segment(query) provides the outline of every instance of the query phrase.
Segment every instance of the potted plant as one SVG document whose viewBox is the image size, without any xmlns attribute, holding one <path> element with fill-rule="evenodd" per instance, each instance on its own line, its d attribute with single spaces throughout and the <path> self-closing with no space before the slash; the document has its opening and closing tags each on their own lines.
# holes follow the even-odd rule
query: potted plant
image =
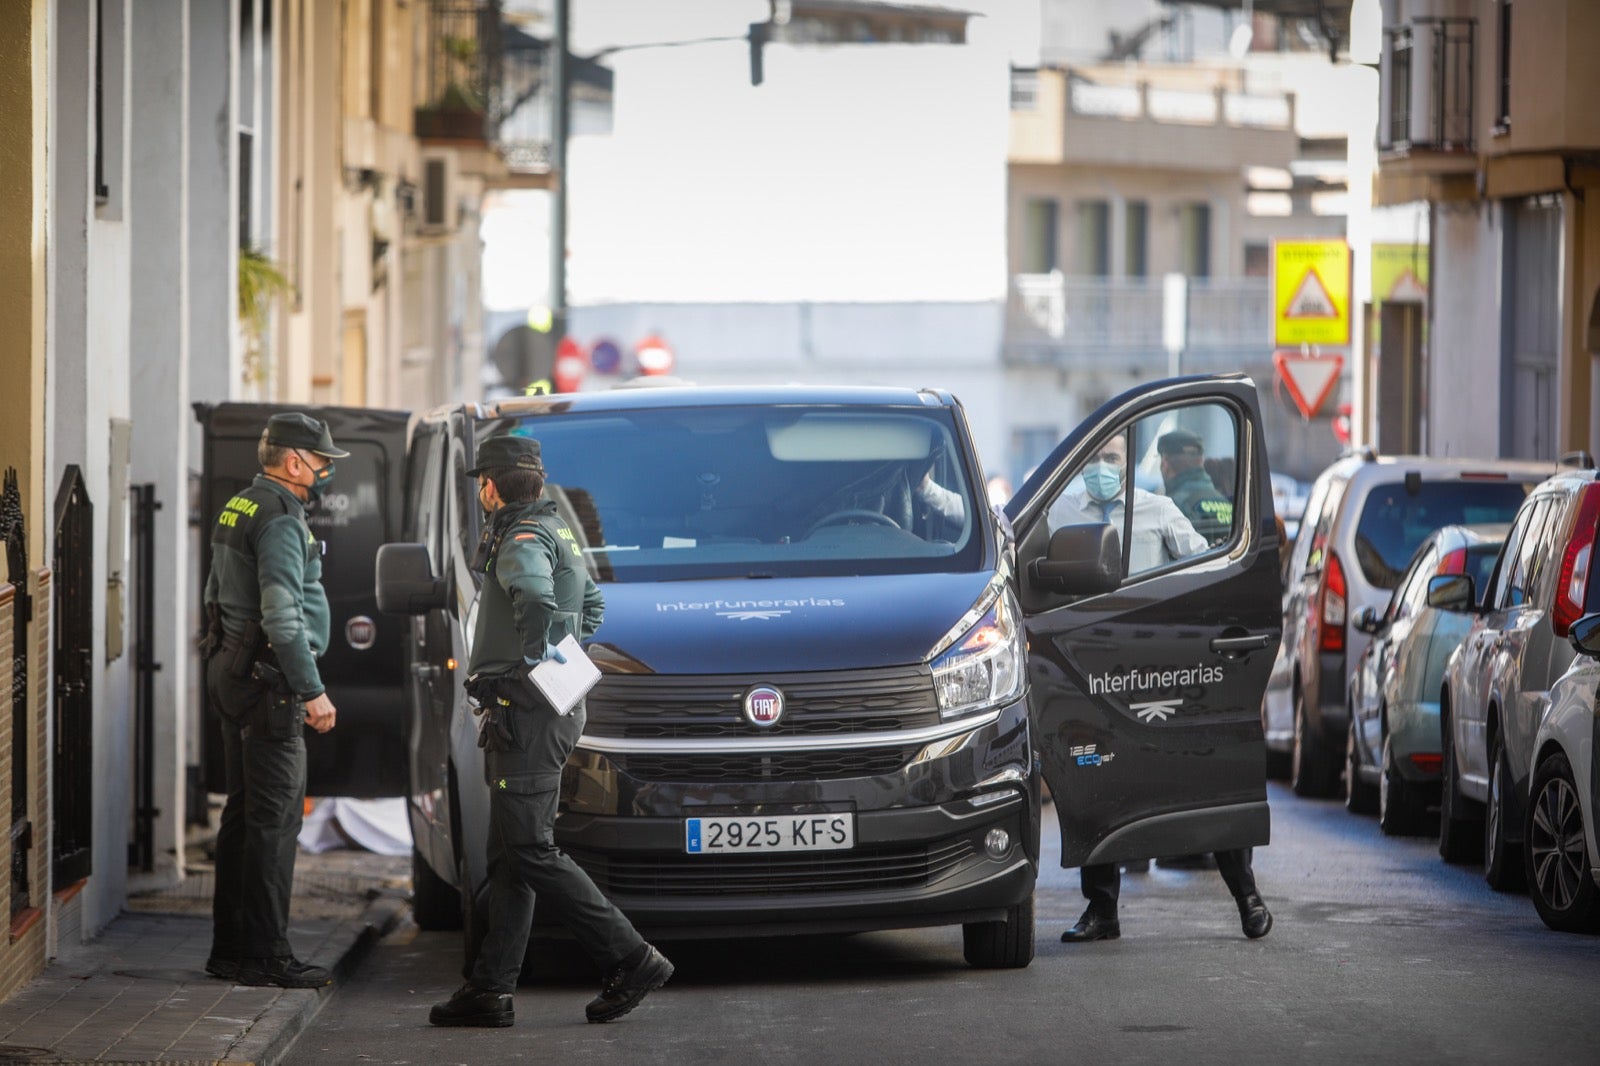
<svg viewBox="0 0 1600 1066">
<path fill-rule="evenodd" d="M 239 249 L 238 270 L 237 313 L 244 341 L 243 379 L 248 384 L 259 386 L 266 384 L 267 370 L 264 346 L 271 310 L 279 297 L 293 292 L 293 285 L 274 261 L 257 247 L 249 246 Z"/>
</svg>

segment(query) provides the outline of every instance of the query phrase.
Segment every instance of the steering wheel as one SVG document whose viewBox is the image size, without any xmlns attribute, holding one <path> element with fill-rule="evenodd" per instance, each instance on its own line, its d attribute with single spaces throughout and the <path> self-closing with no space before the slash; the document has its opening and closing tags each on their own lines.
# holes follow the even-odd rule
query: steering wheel
<svg viewBox="0 0 1600 1066">
<path fill-rule="evenodd" d="M 877 511 L 868 509 L 847 509 L 830 513 L 814 523 L 806 533 L 807 539 L 824 527 L 856 521 L 863 521 L 870 524 L 881 525 L 896 529 L 903 528 L 889 516 Z"/>
</svg>

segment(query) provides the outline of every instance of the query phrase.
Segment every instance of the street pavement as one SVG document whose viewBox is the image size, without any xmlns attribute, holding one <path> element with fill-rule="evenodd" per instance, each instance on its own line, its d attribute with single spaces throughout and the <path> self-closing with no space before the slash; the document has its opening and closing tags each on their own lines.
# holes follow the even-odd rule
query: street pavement
<svg viewBox="0 0 1600 1066">
<path fill-rule="evenodd" d="M 1430 839 L 1385 839 L 1373 819 L 1351 817 L 1336 801 L 1302 801 L 1277 784 L 1271 787 L 1275 843 L 1256 852 L 1256 870 L 1277 923 L 1264 941 L 1243 939 L 1233 904 L 1215 870 L 1154 869 L 1124 877 L 1121 941 L 1062 945 L 1057 936 L 1083 908 L 1076 877 L 1048 854 L 1038 894 L 1038 957 L 1027 970 L 980 972 L 962 963 L 960 929 L 665 945 L 679 969 L 673 981 L 624 1020 L 605 1026 L 586 1025 L 581 1009 L 598 986 L 598 974 L 570 945 L 550 945 L 516 1000 L 516 1026 L 499 1030 L 441 1030 L 427 1025 L 427 1009 L 459 985 L 459 935 L 420 932 L 407 920 L 381 942 L 287 1053 L 291 1066 L 362 1063 L 828 1063 L 1181 1063 L 1600 1062 L 1600 1020 L 1589 1004 L 1600 981 L 1600 940 L 1545 930 L 1525 896 L 1496 895 L 1473 869 L 1445 866 Z M 1046 848 L 1057 853 L 1050 823 Z"/>
</svg>

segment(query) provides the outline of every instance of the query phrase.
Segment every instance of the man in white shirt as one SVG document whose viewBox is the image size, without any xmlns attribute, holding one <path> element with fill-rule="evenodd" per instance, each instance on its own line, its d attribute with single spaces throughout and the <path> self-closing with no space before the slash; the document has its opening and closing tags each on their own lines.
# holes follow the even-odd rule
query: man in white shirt
<svg viewBox="0 0 1600 1066">
<path fill-rule="evenodd" d="M 1127 526 L 1123 491 L 1127 465 L 1125 436 L 1119 435 L 1109 440 L 1083 471 L 1083 485 L 1065 492 L 1050 508 L 1049 521 L 1052 530 L 1067 525 L 1110 522 L 1122 537 Z M 1206 550 L 1207 542 L 1169 498 L 1133 487 L 1133 519 L 1128 573 L 1137 574 Z"/>
</svg>

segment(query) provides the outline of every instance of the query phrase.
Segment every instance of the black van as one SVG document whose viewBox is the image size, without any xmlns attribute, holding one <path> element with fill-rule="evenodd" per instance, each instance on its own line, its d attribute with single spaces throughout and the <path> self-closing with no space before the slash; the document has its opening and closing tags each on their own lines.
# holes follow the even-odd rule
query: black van
<svg viewBox="0 0 1600 1066">
<path fill-rule="evenodd" d="M 1259 703 L 1279 637 L 1277 545 L 1256 390 L 1243 374 L 1148 383 L 1104 405 L 1041 464 L 1003 510 L 990 508 L 961 404 L 935 390 L 662 388 L 545 396 L 439 409 L 413 422 L 405 480 L 405 543 L 385 545 L 377 560 L 379 605 L 412 616 L 405 634 L 409 792 L 416 847 L 416 920 L 430 929 L 473 921 L 485 874 L 487 798 L 474 718 L 461 690 L 477 586 L 469 566 L 482 520 L 466 470 L 484 439 L 518 433 L 541 441 L 549 485 L 606 598 L 606 620 L 588 650 L 605 675 L 588 700 L 588 729 L 564 772 L 557 841 L 650 937 L 841 931 L 961 923 L 968 962 L 983 967 L 1024 967 L 1032 959 L 1042 773 L 1055 798 L 1065 866 L 1267 843 L 1269 835 Z M 1157 439 L 1180 427 L 1204 440 L 1213 481 L 1233 503 L 1222 532 L 1201 539 L 1163 493 Z"/>
</svg>

